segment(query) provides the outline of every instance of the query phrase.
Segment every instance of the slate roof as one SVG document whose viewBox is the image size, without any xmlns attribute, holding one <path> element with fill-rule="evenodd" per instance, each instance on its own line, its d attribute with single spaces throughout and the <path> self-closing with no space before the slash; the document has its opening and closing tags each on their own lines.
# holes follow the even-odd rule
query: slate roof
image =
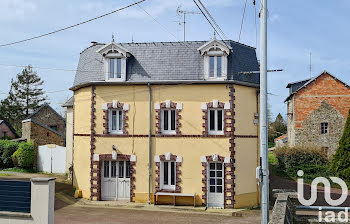
<svg viewBox="0 0 350 224">
<path fill-rule="evenodd" d="M 62 107 L 73 107 L 74 103 L 74 96 L 71 97 L 71 98 L 62 105 Z"/>
<path fill-rule="evenodd" d="M 48 107 L 56 114 L 65 122 L 65 120 L 60 114 L 56 112 L 57 111 L 53 109 L 48 103 L 45 103 L 43 104 L 31 114 L 24 120 L 30 119 L 34 116 L 41 110 L 46 107 Z"/>
<path fill-rule="evenodd" d="M 204 71 L 203 58 L 197 49 L 208 41 L 188 41 L 186 42 L 162 42 L 140 43 L 117 43 L 129 51 L 131 55 L 127 60 L 127 72 L 126 83 L 139 82 L 143 83 L 161 81 L 184 81 L 188 80 L 199 81 L 204 81 Z M 223 41 L 232 48 L 232 52 L 228 55 L 228 80 L 234 80 L 251 84 L 258 86 L 259 82 L 259 74 L 236 74 L 239 72 L 258 71 L 259 69 L 255 48 L 232 41 L 233 40 Z M 102 55 L 95 52 L 106 44 L 96 43 L 81 52 L 74 83 L 72 89 L 76 89 L 80 86 L 94 82 L 105 82 L 103 59 Z"/>
<path fill-rule="evenodd" d="M 323 72 L 316 76 L 312 78 L 295 82 L 289 83 L 288 84 L 286 87 L 286 88 L 290 88 L 290 94 L 286 99 L 284 102 L 288 101 L 293 95 L 301 89 L 305 87 L 309 84 L 314 81 L 319 77 L 324 74 L 327 74 L 331 76 L 336 80 L 340 81 L 342 83 L 346 86 L 350 88 L 350 86 L 346 83 L 330 73 L 328 71 L 324 70 Z"/>
</svg>

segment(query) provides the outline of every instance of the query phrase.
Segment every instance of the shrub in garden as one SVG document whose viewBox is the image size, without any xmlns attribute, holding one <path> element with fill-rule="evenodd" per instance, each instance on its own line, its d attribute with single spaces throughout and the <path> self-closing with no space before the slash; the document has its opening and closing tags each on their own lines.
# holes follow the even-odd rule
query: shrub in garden
<svg viewBox="0 0 350 224">
<path fill-rule="evenodd" d="M 283 147 L 277 148 L 274 152 L 276 157 L 278 161 L 277 166 L 277 171 L 283 172 L 287 175 L 291 177 L 297 177 L 297 170 L 303 170 L 304 174 L 303 178 L 306 180 L 311 180 L 318 176 L 327 176 L 331 175 L 329 167 L 329 161 L 326 154 L 318 148 L 310 147 Z"/>
<path fill-rule="evenodd" d="M 19 144 L 18 150 L 13 153 L 12 158 L 16 166 L 23 168 L 31 168 L 33 167 L 34 159 L 34 147 L 32 142 L 24 142 Z"/>
<path fill-rule="evenodd" d="M 18 149 L 18 145 L 20 145 L 16 142 L 12 142 L 8 140 L 1 140 L 0 143 L 0 166 L 3 168 L 10 168 L 14 166 L 12 159 L 12 154 Z"/>
<path fill-rule="evenodd" d="M 344 129 L 343 134 L 339 142 L 339 146 L 333 158 L 331 163 L 331 167 L 333 171 L 336 175 L 344 180 L 350 181 L 350 109 L 349 111 L 346 123 Z"/>
</svg>

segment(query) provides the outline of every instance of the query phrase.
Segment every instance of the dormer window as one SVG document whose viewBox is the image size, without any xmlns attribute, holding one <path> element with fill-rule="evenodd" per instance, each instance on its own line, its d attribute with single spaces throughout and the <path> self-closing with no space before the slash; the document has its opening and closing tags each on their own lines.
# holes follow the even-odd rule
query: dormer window
<svg viewBox="0 0 350 224">
<path fill-rule="evenodd" d="M 212 78 L 218 77 L 218 78 L 222 77 L 222 56 L 209 56 L 209 77 Z"/>
<path fill-rule="evenodd" d="M 127 59 L 130 55 L 130 53 L 125 48 L 120 45 L 117 44 L 112 41 L 110 44 L 106 45 L 98 50 L 97 52 L 101 54 L 102 55 L 104 60 L 103 59 L 105 73 L 105 77 L 106 81 L 126 81 L 126 63 Z"/>
<path fill-rule="evenodd" d="M 121 77 L 122 71 L 121 73 L 122 67 L 122 59 L 120 58 L 110 58 L 109 61 L 109 69 L 108 73 L 109 75 L 109 79 L 121 79 Z"/>
<path fill-rule="evenodd" d="M 205 79 L 210 80 L 218 80 L 216 79 L 222 80 L 227 79 L 227 57 L 232 49 L 232 48 L 221 41 L 215 39 L 209 42 L 208 42 L 199 48 L 198 49 L 203 57 L 204 61 L 204 75 Z"/>
</svg>

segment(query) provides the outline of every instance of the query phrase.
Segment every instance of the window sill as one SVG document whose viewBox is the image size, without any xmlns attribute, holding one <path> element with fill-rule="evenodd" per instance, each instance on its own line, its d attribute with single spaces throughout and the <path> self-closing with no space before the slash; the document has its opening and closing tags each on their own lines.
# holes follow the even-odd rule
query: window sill
<svg viewBox="0 0 350 224">
<path fill-rule="evenodd" d="M 121 82 L 126 81 L 124 79 L 120 78 L 111 78 L 109 79 L 104 80 L 107 82 Z"/>
</svg>

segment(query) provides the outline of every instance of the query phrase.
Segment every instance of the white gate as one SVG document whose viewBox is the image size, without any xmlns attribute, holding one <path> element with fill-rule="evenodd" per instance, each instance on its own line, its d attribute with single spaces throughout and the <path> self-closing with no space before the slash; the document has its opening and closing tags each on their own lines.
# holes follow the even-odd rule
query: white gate
<svg viewBox="0 0 350 224">
<path fill-rule="evenodd" d="M 61 146 L 50 144 L 49 145 L 45 145 L 41 146 L 38 147 L 37 162 L 38 171 L 46 172 L 51 173 L 65 173 L 66 157 L 66 148 Z"/>
</svg>

